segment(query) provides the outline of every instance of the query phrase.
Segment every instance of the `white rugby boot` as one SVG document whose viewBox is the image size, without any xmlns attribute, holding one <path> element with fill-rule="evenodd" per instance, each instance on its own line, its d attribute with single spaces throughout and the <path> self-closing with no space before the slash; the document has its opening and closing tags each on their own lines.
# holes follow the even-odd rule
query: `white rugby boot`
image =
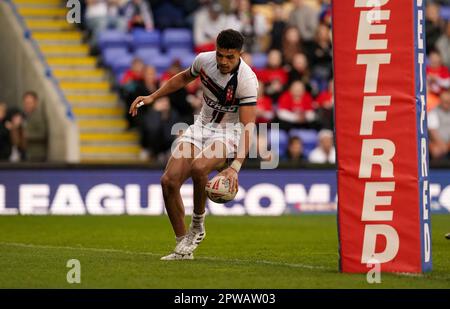
<svg viewBox="0 0 450 309">
<path fill-rule="evenodd" d="M 192 253 L 188 254 L 181 254 L 174 252 L 173 252 L 165 256 L 161 257 L 160 261 L 161 260 L 165 261 L 180 260 L 193 260 L 194 258 L 194 257 Z M 178 245 L 185 237 L 186 236 L 182 236 L 180 237 L 176 237 L 176 244 Z"/>
<path fill-rule="evenodd" d="M 193 260 L 194 258 L 193 253 L 187 254 L 180 254 L 178 253 L 174 252 L 170 254 L 161 258 L 161 260 L 169 261 L 172 260 Z"/>
<path fill-rule="evenodd" d="M 174 253 L 185 255 L 192 254 L 195 249 L 197 248 L 201 241 L 205 238 L 206 234 L 206 233 L 205 229 L 203 225 L 199 228 L 193 228 L 191 224 L 188 232 L 184 238 L 179 242 L 175 248 Z"/>
</svg>

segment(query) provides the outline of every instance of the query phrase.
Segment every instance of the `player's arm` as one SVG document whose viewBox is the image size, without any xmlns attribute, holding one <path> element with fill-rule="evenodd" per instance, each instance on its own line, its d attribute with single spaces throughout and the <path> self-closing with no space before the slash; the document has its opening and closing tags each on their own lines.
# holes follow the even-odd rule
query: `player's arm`
<svg viewBox="0 0 450 309">
<path fill-rule="evenodd" d="M 237 154 L 235 158 L 230 167 L 224 170 L 221 174 L 229 179 L 230 179 L 232 188 L 237 191 L 238 189 L 238 180 L 237 175 L 248 153 L 250 148 L 252 135 L 255 128 L 256 112 L 256 105 L 247 105 L 245 106 L 240 106 L 239 111 L 240 122 L 242 126 L 241 134 Z"/>
<path fill-rule="evenodd" d="M 156 100 L 161 97 L 166 96 L 184 87 L 192 81 L 196 79 L 196 77 L 192 75 L 190 69 L 187 69 L 174 76 L 170 79 L 160 88 L 156 91 L 150 95 L 146 96 L 140 96 L 136 98 L 130 107 L 129 112 L 132 116 L 137 116 L 137 111 L 140 106 L 145 105 L 152 104 Z"/>
<path fill-rule="evenodd" d="M 246 106 L 241 106 L 239 109 L 239 113 L 240 121 L 243 127 L 241 133 L 241 135 L 237 154 L 234 161 L 238 162 L 239 168 L 243 163 L 249 151 L 251 142 L 252 135 L 254 131 L 255 127 L 256 115 L 256 105 L 248 105 Z M 237 168 L 237 173 L 239 170 Z"/>
</svg>

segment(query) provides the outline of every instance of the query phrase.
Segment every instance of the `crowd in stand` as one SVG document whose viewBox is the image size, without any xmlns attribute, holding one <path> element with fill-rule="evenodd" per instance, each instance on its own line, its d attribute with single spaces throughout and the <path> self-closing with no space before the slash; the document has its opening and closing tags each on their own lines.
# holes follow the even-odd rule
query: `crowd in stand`
<svg viewBox="0 0 450 309">
<path fill-rule="evenodd" d="M 36 92 L 32 91 L 28 91 L 23 94 L 21 107 L 15 107 L 9 108 L 5 102 L 0 102 L 0 161 L 19 162 L 27 161 L 38 162 L 46 161 L 47 157 L 47 143 L 48 137 L 47 122 L 45 118 L 45 114 L 40 104 L 39 98 Z"/>
<path fill-rule="evenodd" d="M 195 53 L 213 50 L 215 38 L 219 31 L 229 27 L 242 32 L 246 39 L 245 48 L 242 58 L 253 68 L 259 80 L 259 98 L 257 104 L 257 123 L 279 123 L 281 130 L 287 134 L 286 151 L 280 153 L 283 159 L 319 163 L 334 163 L 333 128 L 333 84 L 331 22 L 331 0 L 292 0 L 260 1 L 238 0 L 225 1 L 201 0 L 178 1 L 112 0 L 87 0 L 85 10 L 85 25 L 94 47 L 98 33 L 109 27 L 129 32 L 137 28 L 149 30 L 182 27 L 193 29 L 193 49 Z M 444 1 L 427 1 L 426 14 L 426 30 L 428 62 L 427 67 L 430 150 L 432 160 L 448 159 L 450 142 L 450 108 L 449 104 L 450 74 L 450 22 L 442 13 L 444 9 L 448 12 L 449 8 Z M 192 123 L 194 114 L 198 113 L 201 106 L 201 96 L 198 80 L 187 87 L 158 102 L 140 114 L 137 119 L 128 118 L 130 127 L 137 127 L 141 133 L 141 144 L 150 154 L 152 158 L 165 158 L 175 137 L 170 132 L 173 124 L 179 122 Z M 136 58 L 131 67 L 120 79 L 121 96 L 129 105 L 136 96 L 152 93 L 173 75 L 184 69 L 179 61 L 175 61 L 166 72 L 162 73 Z M 305 147 L 301 134 L 292 134 L 304 130 L 317 132 L 317 147 Z M 266 55 L 266 65 L 262 67 L 252 65 L 260 54 Z"/>
</svg>

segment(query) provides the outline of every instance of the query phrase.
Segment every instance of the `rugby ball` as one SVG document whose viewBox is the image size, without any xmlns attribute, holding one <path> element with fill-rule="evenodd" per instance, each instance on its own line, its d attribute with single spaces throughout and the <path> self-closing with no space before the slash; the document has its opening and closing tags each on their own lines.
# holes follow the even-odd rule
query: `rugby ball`
<svg viewBox="0 0 450 309">
<path fill-rule="evenodd" d="M 237 191 L 232 190 L 230 181 L 223 176 L 218 175 L 209 180 L 206 185 L 205 190 L 209 199 L 217 203 L 225 203 L 233 200 L 237 193 Z"/>
</svg>

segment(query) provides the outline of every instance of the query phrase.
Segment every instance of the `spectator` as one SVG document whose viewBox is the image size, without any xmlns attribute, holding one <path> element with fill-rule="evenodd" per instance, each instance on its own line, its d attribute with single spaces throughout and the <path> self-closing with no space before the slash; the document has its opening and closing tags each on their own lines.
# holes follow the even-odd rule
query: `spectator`
<svg viewBox="0 0 450 309">
<path fill-rule="evenodd" d="M 193 93 L 188 94 L 188 95 L 186 99 L 193 109 L 193 113 L 194 117 L 199 114 L 203 105 L 202 99 L 203 97 L 203 93 L 201 89 L 202 88 L 199 88 Z"/>
<path fill-rule="evenodd" d="M 280 124 L 280 129 L 288 131 L 292 128 L 311 128 L 315 119 L 315 115 L 312 104 L 313 100 L 310 94 L 306 92 L 304 84 L 300 81 L 293 82 L 288 91 L 284 92 L 279 99 L 278 110 L 277 114 Z"/>
<path fill-rule="evenodd" d="M 450 69 L 450 21 L 447 21 L 447 25 L 446 26 L 445 31 L 440 37 L 436 43 L 436 47 L 442 57 L 442 61 L 445 66 Z"/>
<path fill-rule="evenodd" d="M 328 89 L 321 92 L 316 99 L 316 112 L 318 116 L 318 120 L 321 128 L 325 129 L 334 130 L 334 111 L 333 80 L 331 80 L 328 85 Z"/>
<path fill-rule="evenodd" d="M 294 55 L 301 52 L 302 50 L 302 45 L 301 40 L 300 33 L 296 27 L 290 26 L 285 29 L 285 30 L 283 34 L 282 47 L 282 51 L 284 62 L 290 64 L 292 63 Z"/>
<path fill-rule="evenodd" d="M 319 21 L 324 24 L 331 29 L 332 24 L 332 20 L 331 15 L 332 17 L 332 11 L 331 0 L 321 0 L 321 8 L 319 16 Z"/>
<path fill-rule="evenodd" d="M 440 94 L 440 104 L 434 109 L 429 113 L 428 118 L 429 140 L 430 154 L 433 159 L 441 159 L 445 158 L 449 159 L 450 145 L 450 90 L 446 90 Z"/>
<path fill-rule="evenodd" d="M 431 51 L 429 54 L 429 59 L 428 64 L 426 69 L 427 77 L 427 84 L 430 92 L 435 95 L 439 97 L 439 96 L 442 91 L 450 88 L 450 74 L 448 68 L 442 64 L 442 60 L 440 54 L 436 51 Z"/>
<path fill-rule="evenodd" d="M 107 20 L 108 8 L 106 0 L 87 0 L 86 2 L 87 8 L 86 6 L 85 17 L 86 25 L 90 33 L 91 39 L 90 43 L 93 47 L 96 45 L 98 34 L 105 30 L 107 27 Z"/>
<path fill-rule="evenodd" d="M 120 82 L 122 86 L 125 86 L 131 83 L 137 82 L 143 80 L 143 75 L 145 68 L 145 64 L 142 59 L 136 57 L 136 58 L 133 59 L 131 66 L 125 73 Z"/>
<path fill-rule="evenodd" d="M 23 96 L 23 109 L 25 117 L 24 126 L 24 131 L 26 155 L 26 160 L 38 162 L 46 161 L 47 157 L 48 135 L 47 125 L 48 125 L 45 111 L 40 107 L 39 98 L 36 92 L 32 91 L 27 91 Z"/>
<path fill-rule="evenodd" d="M 309 155 L 309 161 L 312 163 L 330 163 L 335 164 L 335 150 L 333 138 L 333 132 L 330 130 L 324 129 L 319 132 L 318 137 L 319 144 Z"/>
<path fill-rule="evenodd" d="M 298 163 L 307 162 L 306 157 L 304 153 L 304 149 L 302 140 L 297 136 L 291 136 L 289 139 L 288 143 L 287 154 L 287 159 L 292 162 Z"/>
<path fill-rule="evenodd" d="M 195 51 L 198 53 L 206 51 L 211 51 L 215 49 L 215 41 L 217 36 L 219 32 L 231 26 L 229 23 L 229 19 L 227 15 L 223 13 L 223 8 L 219 2 L 212 2 L 202 7 L 195 13 L 193 30 L 194 32 L 194 37 Z"/>
<path fill-rule="evenodd" d="M 288 75 L 289 79 L 287 80 L 289 85 L 295 81 L 299 80 L 303 82 L 307 90 L 309 91 L 311 90 L 310 81 L 310 71 L 309 67 L 308 60 L 305 54 L 301 53 L 297 53 L 293 56 L 291 65 L 289 66 Z"/>
<path fill-rule="evenodd" d="M 278 50 L 272 50 L 268 53 L 267 64 L 266 68 L 256 72 L 259 79 L 266 84 L 266 94 L 270 96 L 275 102 L 282 92 L 284 87 L 288 80 L 288 76 L 286 71 L 282 65 L 282 53 Z"/>
<path fill-rule="evenodd" d="M 129 0 L 127 4 L 125 5 L 124 10 L 124 15 L 127 22 L 128 28 L 130 30 L 137 28 L 142 28 L 149 31 L 154 29 L 154 22 L 151 8 L 149 2 L 142 0 Z"/>
<path fill-rule="evenodd" d="M 326 25 L 320 24 L 317 30 L 316 39 L 311 45 L 308 52 L 307 52 L 312 73 L 312 78 L 318 82 L 319 91 L 320 90 L 327 87 L 327 83 L 332 77 L 333 68 L 332 67 L 332 46 L 330 32 L 329 28 Z"/>
<path fill-rule="evenodd" d="M 126 117 L 130 128 L 132 127 L 141 126 L 143 114 L 145 114 L 149 106 L 142 106 L 142 112 L 135 117 L 132 117 L 128 112 L 130 106 L 135 98 L 139 96 L 143 96 L 148 95 L 156 91 L 159 87 L 159 81 L 157 77 L 156 69 L 152 66 L 146 66 L 144 70 L 143 79 L 138 79 L 133 82 L 134 84 L 133 88 L 128 92 L 126 100 L 127 105 L 126 112 Z M 142 140 L 140 144 L 143 144 Z"/>
<path fill-rule="evenodd" d="M 107 0 L 108 5 L 107 16 L 107 28 L 110 28 L 115 29 L 121 31 L 126 31 L 127 27 L 127 22 L 124 16 L 123 15 L 123 11 L 122 6 L 123 0 Z"/>
<path fill-rule="evenodd" d="M 287 24 L 286 22 L 287 18 L 285 17 L 286 13 L 282 6 L 280 2 L 271 3 L 272 7 L 273 5 L 274 18 L 273 16 L 271 35 L 271 42 L 270 49 L 276 49 L 281 50 L 282 48 L 282 42 L 283 34 L 285 30 Z"/>
<path fill-rule="evenodd" d="M 10 132 L 8 128 L 7 128 L 5 124 L 7 115 L 7 107 L 6 103 L 2 102 L 0 102 L 0 161 L 8 161 L 10 157 L 11 153 L 11 147 L 12 149 L 11 141 Z"/>
<path fill-rule="evenodd" d="M 265 17 L 257 12 L 253 12 L 252 9 L 251 4 L 249 0 L 237 0 L 237 8 L 236 13 L 237 19 L 240 24 L 238 29 L 242 33 L 245 38 L 244 50 L 251 52 L 258 52 L 262 51 L 261 42 L 262 38 L 266 35 L 268 30 L 268 26 Z"/>
<path fill-rule="evenodd" d="M 23 113 L 19 109 L 14 109 L 9 111 L 5 122 L 5 126 L 10 133 L 11 149 L 11 153 L 8 161 L 15 162 L 24 161 L 26 158 L 26 142 L 24 128 L 24 122 L 25 122 Z"/>
<path fill-rule="evenodd" d="M 426 48 L 428 52 L 429 52 L 435 49 L 436 43 L 440 36 L 442 31 L 443 26 L 443 22 L 440 18 L 440 8 L 438 4 L 430 2 L 426 6 L 426 22 L 425 26 L 426 32 Z"/>
<path fill-rule="evenodd" d="M 167 158 L 168 150 L 170 150 L 172 143 L 176 138 L 171 132 L 173 125 L 179 121 L 177 113 L 171 107 L 169 97 L 163 97 L 154 102 L 151 107 L 145 115 L 144 114 L 143 124 L 141 128 L 144 140 L 144 144 L 146 145 L 152 159 L 156 160 L 160 163 L 166 162 Z"/>
<path fill-rule="evenodd" d="M 144 72 L 144 78 L 141 84 L 145 87 L 146 95 L 150 94 L 156 91 L 159 87 L 159 82 L 156 69 L 152 66 L 150 65 L 145 67 Z M 140 94 L 136 96 L 135 97 L 143 95 L 144 94 Z"/>
<path fill-rule="evenodd" d="M 128 108 L 130 106 L 136 97 L 135 94 L 139 92 L 143 92 L 142 85 L 143 85 L 145 68 L 146 68 L 145 63 L 139 58 L 134 58 L 132 62 L 131 66 L 125 73 L 122 78 L 120 82 L 120 91 L 122 99 L 126 102 Z M 133 117 L 127 113 L 127 117 L 129 128 L 135 127 L 137 124 Z"/>
<path fill-rule="evenodd" d="M 274 114 L 273 103 L 271 98 L 265 94 L 265 89 L 264 84 L 260 81 L 259 80 L 258 95 L 258 96 L 256 108 L 256 123 L 271 123 L 274 118 Z"/>
<path fill-rule="evenodd" d="M 299 30 L 302 40 L 306 42 L 313 41 L 315 36 L 318 24 L 319 18 L 318 14 L 315 10 L 304 3 L 304 0 L 293 0 L 294 8 L 289 17 L 289 24 L 295 26 Z"/>
<path fill-rule="evenodd" d="M 121 15 L 120 0 L 87 0 L 87 7 L 85 13 L 85 17 L 86 25 L 90 33 L 91 38 L 90 43 L 93 47 L 96 45 L 98 34 L 104 31 L 108 28 L 113 28 L 122 31 L 126 31 L 126 26 L 124 18 Z"/>
<path fill-rule="evenodd" d="M 171 103 L 171 107 L 177 112 L 181 122 L 186 123 L 190 125 L 194 123 L 194 110 L 187 100 L 188 93 L 186 88 L 182 88 L 177 91 L 170 94 L 169 96 L 169 100 Z M 175 60 L 161 78 L 161 83 L 163 84 L 170 79 L 170 78 L 183 71 L 183 69 L 179 60 Z"/>
</svg>

